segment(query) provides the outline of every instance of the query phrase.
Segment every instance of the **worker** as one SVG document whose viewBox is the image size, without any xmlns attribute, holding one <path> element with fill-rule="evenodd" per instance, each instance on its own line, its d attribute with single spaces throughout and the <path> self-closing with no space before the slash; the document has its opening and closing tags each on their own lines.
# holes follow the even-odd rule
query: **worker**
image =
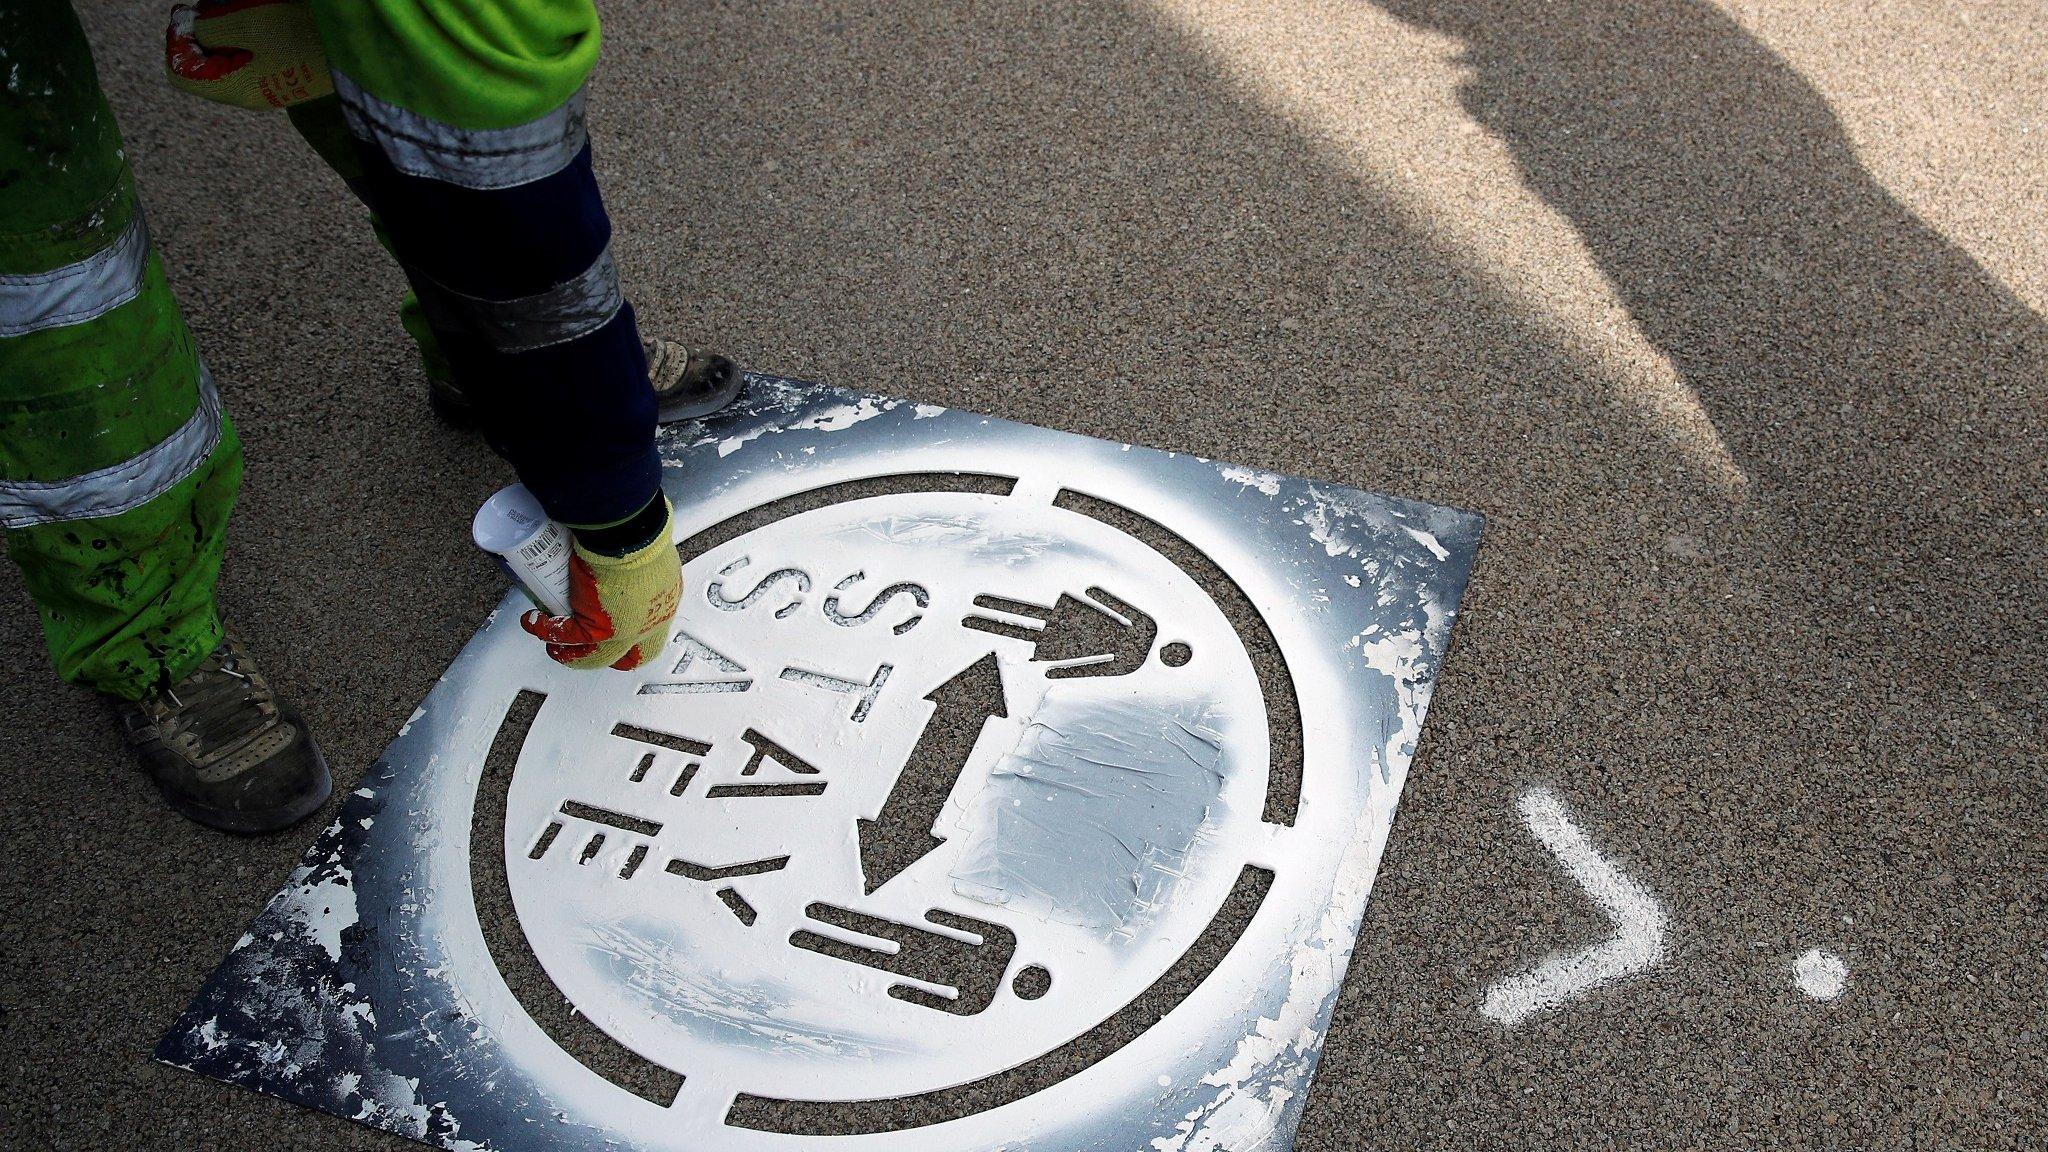
<svg viewBox="0 0 2048 1152">
<path fill-rule="evenodd" d="M 414 290 L 403 316 L 448 407 L 468 412 L 549 513 L 572 530 L 570 613 L 521 618 L 553 658 L 575 669 L 632 668 L 661 651 L 681 593 L 680 570 L 654 442 L 657 399 L 632 309 L 621 291 L 585 129 L 584 88 L 599 51 L 599 24 L 590 0 L 205 0 L 173 10 L 165 57 L 173 83 L 223 103 L 292 110 L 293 122 L 366 203 Z M 250 834 L 287 827 L 320 808 L 332 787 L 317 741 L 222 619 L 214 591 L 241 469 L 240 439 L 171 293 L 80 24 L 66 0 L 0 0 L 0 505 L 8 549 L 36 605 L 59 676 L 109 696 L 140 763 L 175 810 L 211 827 Z M 671 385 L 690 357 L 669 354 Z"/>
</svg>

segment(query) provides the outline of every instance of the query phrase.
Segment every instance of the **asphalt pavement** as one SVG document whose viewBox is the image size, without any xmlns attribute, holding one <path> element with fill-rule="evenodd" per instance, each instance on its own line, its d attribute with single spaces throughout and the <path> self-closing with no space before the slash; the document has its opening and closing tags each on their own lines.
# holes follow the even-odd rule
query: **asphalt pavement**
<svg viewBox="0 0 2048 1152">
<path fill-rule="evenodd" d="M 2035 3 L 1170 0 L 910 5 L 611 3 L 590 121 L 620 264 L 644 329 L 724 349 L 751 367 L 1481 510 L 1490 524 L 1305 1116 L 1298 1147 L 2037 1148 L 2048 1125 L 2048 841 L 2048 626 L 2048 10 Z M 365 771 L 503 591 L 466 539 L 469 513 L 508 473 L 479 440 L 435 423 L 394 310 L 403 285 L 345 191 L 277 117 L 206 106 L 162 82 L 159 6 L 95 2 L 84 13 L 170 275 L 248 448 L 223 597 L 230 616 L 316 729 L 344 789 Z M 94 697 L 55 682 L 17 575 L 0 587 L 0 1061 L 0 1145 L 44 1149 L 397 1149 L 399 1140 L 149 1063 L 147 1053 L 315 833 L 235 841 L 187 825 L 157 803 Z M 1655 898 L 1667 919 L 1665 956 L 1648 971 L 1507 1027 L 1480 1010 L 1489 985 L 1611 930 L 1516 807 L 1547 788 L 1591 844 Z M 1840 997 L 1817 1001 L 1794 984 L 1794 958 L 1814 947 L 1847 965 Z"/>
</svg>

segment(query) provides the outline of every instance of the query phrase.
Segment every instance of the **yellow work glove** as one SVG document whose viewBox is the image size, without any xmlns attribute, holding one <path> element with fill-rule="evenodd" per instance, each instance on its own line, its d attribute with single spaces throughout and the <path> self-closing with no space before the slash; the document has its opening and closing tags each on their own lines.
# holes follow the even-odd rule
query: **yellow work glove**
<svg viewBox="0 0 2048 1152">
<path fill-rule="evenodd" d="M 671 538 L 673 512 L 664 495 L 662 527 L 651 542 L 626 556 L 609 556 L 589 551 L 579 542 L 573 544 L 569 585 L 570 615 L 553 617 L 535 608 L 521 615 L 522 628 L 546 642 L 551 658 L 576 669 L 614 668 L 628 670 L 658 655 L 666 645 L 682 591 L 680 557 Z"/>
<path fill-rule="evenodd" d="M 253 109 L 282 108 L 332 93 L 333 85 L 309 4 L 301 0 L 198 0 L 197 4 L 173 6 L 166 32 L 166 71 L 172 85 L 215 102 Z"/>
</svg>

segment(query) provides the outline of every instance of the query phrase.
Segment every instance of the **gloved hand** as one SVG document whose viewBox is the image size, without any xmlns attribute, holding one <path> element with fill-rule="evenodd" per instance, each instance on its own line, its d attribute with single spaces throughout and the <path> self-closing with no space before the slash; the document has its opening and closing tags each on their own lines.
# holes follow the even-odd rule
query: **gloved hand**
<svg viewBox="0 0 2048 1152">
<path fill-rule="evenodd" d="M 551 616 L 536 608 L 521 615 L 522 628 L 547 642 L 550 657 L 577 670 L 610 667 L 629 670 L 658 655 L 666 645 L 682 591 L 680 558 L 672 539 L 672 508 L 663 496 L 663 526 L 649 544 L 625 556 L 609 556 L 587 550 L 580 541 L 573 545 L 569 582 L 570 616 Z"/>
<path fill-rule="evenodd" d="M 198 0 L 194 5 L 178 4 L 171 9 L 166 35 L 166 71 L 173 86 L 217 102 L 253 109 L 282 108 L 332 93 L 332 81 L 310 7 L 304 0 Z"/>
</svg>

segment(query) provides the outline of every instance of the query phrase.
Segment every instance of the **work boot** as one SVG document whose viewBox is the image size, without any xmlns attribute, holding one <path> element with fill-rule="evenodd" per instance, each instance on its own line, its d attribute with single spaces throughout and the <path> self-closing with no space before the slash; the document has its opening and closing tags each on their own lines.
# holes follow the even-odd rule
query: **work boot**
<svg viewBox="0 0 2048 1152">
<path fill-rule="evenodd" d="M 739 394 L 744 375 L 735 363 L 724 356 L 692 350 L 678 342 L 647 337 L 643 342 L 649 366 L 650 381 L 657 397 L 657 421 L 664 424 L 708 415 L 726 406 Z"/>
<path fill-rule="evenodd" d="M 142 764 L 172 807 L 192 820 L 222 831 L 249 834 L 283 830 L 319 809 L 331 793 L 331 779 L 322 754 L 296 712 L 282 706 L 255 662 L 238 640 L 230 635 L 192 672 L 142 702 L 120 702 L 123 731 Z"/>
</svg>

